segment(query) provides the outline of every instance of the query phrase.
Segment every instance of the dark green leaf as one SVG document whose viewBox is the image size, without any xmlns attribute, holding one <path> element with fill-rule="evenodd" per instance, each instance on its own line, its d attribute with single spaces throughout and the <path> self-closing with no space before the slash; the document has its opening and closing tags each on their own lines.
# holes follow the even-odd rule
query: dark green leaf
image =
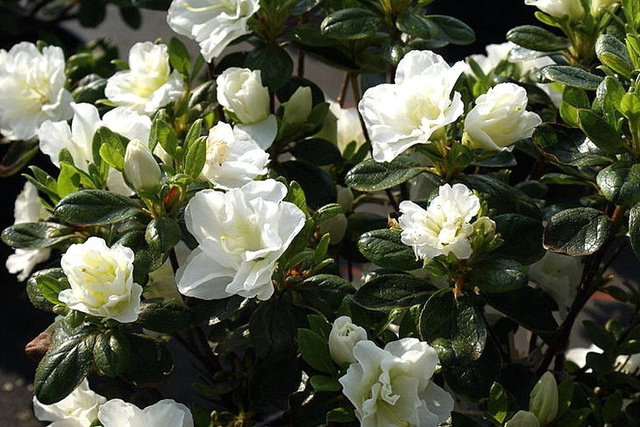
<svg viewBox="0 0 640 427">
<path fill-rule="evenodd" d="M 191 60 L 189 53 L 184 43 L 175 37 L 171 37 L 168 47 L 169 60 L 172 67 L 180 73 L 183 77 L 188 77 L 190 72 Z"/>
<path fill-rule="evenodd" d="M 398 17 L 396 21 L 396 27 L 401 31 L 414 37 L 425 39 L 431 39 L 434 35 L 434 31 L 425 17 L 419 15 L 412 11 L 407 11 Z"/>
<path fill-rule="evenodd" d="M 504 243 L 490 254 L 493 256 L 515 260 L 524 265 L 528 265 L 542 258 L 546 252 L 542 243 L 543 227 L 540 221 L 529 217 L 517 214 L 502 214 L 493 218 L 496 224 L 496 229 Z"/>
<path fill-rule="evenodd" d="M 149 9 L 166 11 L 171 3 L 171 0 L 131 0 L 133 6 L 136 7 Z"/>
<path fill-rule="evenodd" d="M 637 204 L 631 208 L 629 214 L 629 229 L 630 241 L 632 248 L 638 259 L 640 259 L 640 204 Z"/>
<path fill-rule="evenodd" d="M 334 378 L 328 376 L 320 375 L 315 375 L 310 378 L 310 383 L 316 392 L 339 392 L 342 388 L 341 384 Z"/>
<path fill-rule="evenodd" d="M 579 68 L 571 66 L 549 66 L 542 69 L 542 74 L 548 79 L 552 81 L 557 82 L 573 87 L 591 90 L 596 90 L 601 82 L 603 81 L 603 78 L 601 77 Z"/>
<path fill-rule="evenodd" d="M 257 47 L 248 54 L 245 60 L 245 66 L 253 70 L 260 70 L 263 85 L 267 86 L 272 92 L 276 91 L 288 81 L 293 72 L 293 61 L 287 52 L 281 46 L 271 45 L 261 45 Z"/>
<path fill-rule="evenodd" d="M 489 207 L 496 210 L 498 214 L 507 213 L 516 213 L 537 219 L 542 217 L 540 210 L 536 204 L 531 198 L 521 191 L 516 189 L 489 175 L 468 175 L 459 179 L 469 187 L 479 192 L 488 195 L 488 201 Z"/>
<path fill-rule="evenodd" d="M 4 243 L 15 248 L 28 249 L 59 248 L 71 243 L 78 238 L 73 228 L 65 226 L 61 224 L 50 222 L 37 222 L 33 223 L 19 223 L 4 229 L 1 236 Z"/>
<path fill-rule="evenodd" d="M 592 208 L 572 208 L 560 212 L 551 217 L 544 234 L 544 246 L 549 250 L 573 256 L 589 255 L 597 251 L 608 240 L 613 228 L 612 224 L 608 217 L 602 212 Z"/>
<path fill-rule="evenodd" d="M 640 164 L 633 164 L 628 161 L 619 161 L 601 170 L 597 175 L 596 180 L 601 191 L 607 199 L 617 205 L 632 206 L 640 201 Z"/>
<path fill-rule="evenodd" d="M 171 353 L 167 348 L 165 344 L 145 335 L 127 333 L 126 338 L 130 346 L 130 353 L 134 356 L 129 358 L 129 362 L 121 375 L 136 385 L 142 387 L 157 386 L 164 382 L 172 372 L 174 366 Z"/>
<path fill-rule="evenodd" d="M 159 110 L 153 118 L 150 131 L 149 142 L 149 149 L 153 152 L 158 143 L 167 153 L 173 157 L 178 157 L 177 154 L 179 143 L 175 130 L 166 120 L 166 114 L 163 110 Z"/>
<path fill-rule="evenodd" d="M 400 307 L 410 307 L 414 305 L 424 303 L 429 297 L 434 289 L 428 282 L 410 275 L 400 274 L 385 274 L 374 278 L 363 285 L 356 293 L 354 297 L 354 301 L 361 306 L 371 310 L 388 311 Z"/>
<path fill-rule="evenodd" d="M 107 191 L 101 190 L 84 190 L 70 194 L 61 200 L 56 207 L 54 213 L 56 217 L 68 223 L 78 225 L 105 225 L 123 221 L 139 213 L 140 209 L 135 201 L 127 197 Z"/>
<path fill-rule="evenodd" d="M 421 164 L 410 158 L 403 156 L 399 156 L 391 162 L 379 163 L 372 159 L 366 160 L 350 169 L 345 178 L 345 182 L 352 188 L 362 191 L 378 191 L 398 185 L 420 174 L 423 170 Z"/>
<path fill-rule="evenodd" d="M 332 179 L 328 173 L 317 166 L 297 161 L 288 161 L 278 165 L 274 165 L 274 169 L 288 180 L 298 182 L 304 191 L 307 204 L 312 208 L 316 209 L 320 207 L 331 203 L 335 203 L 337 199 L 336 189 Z"/>
<path fill-rule="evenodd" d="M 8 177 L 18 172 L 32 159 L 35 154 L 39 152 L 38 138 L 33 138 L 26 141 L 16 141 L 12 142 L 8 150 L 0 162 L 0 177 Z"/>
<path fill-rule="evenodd" d="M 457 359 L 445 351 L 440 351 L 439 356 L 443 367 L 444 375 L 447 385 L 451 388 L 453 392 L 462 397 L 476 402 L 486 397 L 490 393 L 490 389 L 493 383 L 497 380 L 500 373 L 501 361 L 500 353 L 493 341 L 489 340 L 486 345 L 482 354 L 478 359 L 469 362 Z"/>
<path fill-rule="evenodd" d="M 91 28 L 96 27 L 106 18 L 106 5 L 104 1 L 100 0 L 82 0 L 80 3 L 78 13 L 78 20 L 82 26 Z"/>
<path fill-rule="evenodd" d="M 345 296 L 354 292 L 354 289 L 350 283 L 338 276 L 327 274 L 319 274 L 304 280 L 302 284 L 297 289 L 303 297 L 306 303 L 310 306 L 315 308 L 327 316 L 332 316 L 339 308 Z"/>
<path fill-rule="evenodd" d="M 166 254 L 180 241 L 181 235 L 180 227 L 174 219 L 165 217 L 160 218 L 154 218 L 147 226 L 145 235 L 145 239 L 149 245 L 150 249 L 158 253 Z"/>
<path fill-rule="evenodd" d="M 557 36 L 551 32 L 541 27 L 530 25 L 522 25 L 509 30 L 506 36 L 507 40 L 528 49 L 541 52 L 555 52 L 563 50 L 569 47 L 569 42 L 566 38 Z"/>
<path fill-rule="evenodd" d="M 341 162 L 342 160 L 342 156 L 337 146 L 326 140 L 319 138 L 313 138 L 298 142 L 290 151 L 293 156 L 300 160 L 319 166 L 329 165 Z"/>
<path fill-rule="evenodd" d="M 542 332 L 549 331 L 555 331 L 557 328 L 557 324 L 551 312 L 551 303 L 545 298 L 545 294 L 539 289 L 535 289 L 530 287 L 526 287 L 510 292 L 486 294 L 487 302 L 493 307 L 529 330 Z"/>
<path fill-rule="evenodd" d="M 379 230 L 374 230 L 363 234 L 358 241 L 358 247 L 365 257 L 378 266 L 392 270 L 408 271 L 418 269 L 422 267 L 422 262 L 418 261 L 411 247 L 406 245 L 401 242 L 401 234 L 400 230 L 383 229 Z"/>
<path fill-rule="evenodd" d="M 481 291 L 492 293 L 513 291 L 527 286 L 529 280 L 527 270 L 519 263 L 515 261 L 504 259 L 489 259 L 481 261 L 473 266 L 471 278 L 473 284 L 478 287 Z"/>
<path fill-rule="evenodd" d="M 543 151 L 546 156 L 559 163 L 575 166 L 596 166 L 609 164 L 612 160 L 578 129 L 568 127 L 557 124 L 544 123 L 536 127 L 534 131 L 533 138 L 534 143 Z"/>
<path fill-rule="evenodd" d="M 146 300 L 142 302 L 137 323 L 144 328 L 157 332 L 164 333 L 174 333 L 185 328 L 190 324 L 191 318 L 190 311 L 182 302 L 175 300 L 160 301 L 154 300 Z"/>
<path fill-rule="evenodd" d="M 476 39 L 474 31 L 467 25 L 463 22 L 450 16 L 442 15 L 430 15 L 426 17 L 432 29 L 436 34 L 434 38 L 449 43 L 460 45 L 465 45 L 473 43 Z"/>
<path fill-rule="evenodd" d="M 119 9 L 121 17 L 128 26 L 133 29 L 139 29 L 142 23 L 142 16 L 140 12 L 137 8 L 131 7 L 121 7 Z"/>
<path fill-rule="evenodd" d="M 592 321 L 584 321 L 583 326 L 589 338 L 593 344 L 599 347 L 607 353 L 614 353 L 617 347 L 617 343 L 615 337 L 603 327 L 599 325 Z"/>
<path fill-rule="evenodd" d="M 381 24 L 381 22 L 377 15 L 365 9 L 353 8 L 348 8 L 335 11 L 325 18 L 322 22 L 320 26 L 323 35 L 335 38 L 341 40 L 354 40 L 361 39 L 373 36 L 376 32 Z"/>
<path fill-rule="evenodd" d="M 298 346 L 303 359 L 313 368 L 320 372 L 327 373 L 332 373 L 337 370 L 331 357 L 327 341 L 318 334 L 308 329 L 300 328 L 298 331 L 297 337 L 298 341 Z"/>
<path fill-rule="evenodd" d="M 126 336 L 118 331 L 109 330 L 96 336 L 93 351 L 93 356 L 96 366 L 100 371 L 109 376 L 114 377 L 123 372 L 131 356 L 129 343 Z"/>
<path fill-rule="evenodd" d="M 606 34 L 601 34 L 598 39 L 595 47 L 596 53 L 601 62 L 609 67 L 614 71 L 629 79 L 634 68 L 632 64 L 625 44 L 612 35 Z"/>
<path fill-rule="evenodd" d="M 628 148 L 621 137 L 620 133 L 604 119 L 592 111 L 584 109 L 585 110 L 578 110 L 578 118 L 580 126 L 590 140 L 599 148 L 604 152 L 608 154 L 618 154 L 627 152 Z"/>
<path fill-rule="evenodd" d="M 59 292 L 64 289 L 69 287 L 66 277 L 60 268 L 52 268 L 39 271 L 33 274 L 29 279 L 27 283 L 27 293 L 31 302 L 38 308 L 51 312 L 55 305 L 63 305 L 58 298 Z"/>
<path fill-rule="evenodd" d="M 509 402 L 507 394 L 503 388 L 499 383 L 495 382 L 491 387 L 488 405 L 488 411 L 490 415 L 500 423 L 504 422 L 507 415 Z"/>
<path fill-rule="evenodd" d="M 261 303 L 251 317 L 249 324 L 249 328 L 250 334 L 258 359 L 276 359 L 288 353 L 292 348 L 296 331 L 291 305 L 278 300 L 270 300 Z"/>
</svg>

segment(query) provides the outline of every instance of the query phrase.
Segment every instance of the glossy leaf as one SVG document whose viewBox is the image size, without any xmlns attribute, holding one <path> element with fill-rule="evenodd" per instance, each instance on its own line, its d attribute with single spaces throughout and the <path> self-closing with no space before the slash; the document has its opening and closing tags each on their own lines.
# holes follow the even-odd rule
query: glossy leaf
<svg viewBox="0 0 640 427">
<path fill-rule="evenodd" d="M 543 246 L 543 227 L 541 221 L 522 215 L 509 213 L 498 215 L 492 219 L 496 224 L 496 230 L 503 242 L 504 243 L 491 253 L 490 256 L 514 260 L 522 264 L 527 265 L 534 263 L 543 257 L 546 251 Z"/>
<path fill-rule="evenodd" d="M 640 202 L 640 164 L 632 164 L 630 161 L 620 161 L 609 166 L 599 172 L 596 178 L 597 183 L 601 191 L 608 200 L 617 205 L 631 206 Z"/>
<path fill-rule="evenodd" d="M 402 243 L 400 230 L 382 229 L 380 230 L 374 230 L 363 234 L 358 241 L 358 248 L 367 259 L 377 265 L 384 268 L 403 271 L 415 270 L 422 267 L 422 262 L 417 259 L 411 247 Z"/>
<path fill-rule="evenodd" d="M 544 246 L 549 250 L 573 256 L 589 255 L 597 251 L 609 238 L 613 230 L 612 224 L 608 217 L 602 212 L 592 208 L 572 208 L 560 212 L 552 216 L 544 232 Z"/>
<path fill-rule="evenodd" d="M 557 124 L 544 123 L 536 127 L 534 131 L 533 138 L 534 143 L 543 151 L 546 156 L 559 163 L 575 166 L 596 166 L 609 164 L 612 160 L 597 146 L 578 129 L 571 128 Z"/>
<path fill-rule="evenodd" d="M 591 90 L 596 90 L 604 78 L 601 77 L 579 68 L 571 66 L 565 66 L 555 65 L 546 67 L 542 70 L 542 74 L 549 80 L 567 85 L 573 87 Z"/>
<path fill-rule="evenodd" d="M 385 274 L 374 278 L 370 280 L 357 290 L 354 296 L 354 301 L 361 306 L 371 310 L 388 311 L 400 307 L 409 307 L 423 303 L 429 298 L 435 288 L 426 281 L 426 280 L 403 274 Z"/>
<path fill-rule="evenodd" d="M 4 243 L 15 248 L 28 249 L 59 248 L 71 243 L 80 237 L 75 234 L 75 229 L 64 225 L 52 222 L 36 222 L 34 223 L 18 223 L 3 230 L 2 235 L 2 239 Z"/>
<path fill-rule="evenodd" d="M 135 201 L 127 197 L 114 193 L 102 190 L 84 190 L 70 194 L 61 200 L 56 207 L 54 213 L 56 217 L 68 223 L 78 225 L 105 225 L 123 221 L 140 212 L 138 205 Z"/>
<path fill-rule="evenodd" d="M 555 52 L 560 51 L 569 47 L 569 43 L 566 38 L 560 37 L 545 29 L 537 26 L 529 25 L 522 25 L 509 30 L 506 36 L 507 40 L 528 49 L 541 52 Z"/>
<path fill-rule="evenodd" d="M 399 156 L 391 162 L 379 163 L 372 159 L 366 160 L 350 169 L 345 178 L 347 185 L 357 190 L 364 191 L 378 191 L 398 185 L 418 175 L 422 172 L 421 164 L 405 156 Z"/>
<path fill-rule="evenodd" d="M 492 260 L 484 260 L 474 265 L 471 277 L 472 283 L 482 291 L 491 293 L 502 292 L 507 292 L 523 288 L 528 285 L 528 274 L 526 269 L 519 263 L 515 261 L 503 259 L 496 259 Z"/>
</svg>

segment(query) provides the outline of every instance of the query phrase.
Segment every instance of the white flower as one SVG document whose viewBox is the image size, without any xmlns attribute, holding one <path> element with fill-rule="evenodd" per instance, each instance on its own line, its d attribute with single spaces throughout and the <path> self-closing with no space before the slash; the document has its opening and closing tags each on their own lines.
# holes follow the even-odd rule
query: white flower
<svg viewBox="0 0 640 427">
<path fill-rule="evenodd" d="M 91 237 L 83 243 L 71 245 L 61 259 L 61 266 L 69 281 L 70 287 L 60 292 L 58 299 L 72 309 L 103 318 L 116 320 L 123 323 L 134 322 L 138 316 L 142 287 L 133 281 L 133 268 L 134 254 L 132 250 L 119 244 L 109 248 L 104 240 L 98 237 Z"/>
<path fill-rule="evenodd" d="M 98 418 L 104 427 L 190 427 L 194 426 L 193 418 L 189 410 L 186 406 L 171 399 L 165 399 L 160 401 L 141 410 L 133 404 L 125 402 L 120 399 L 112 399 L 101 406 L 98 412 Z"/>
<path fill-rule="evenodd" d="M 631 375 L 636 375 L 640 374 L 640 352 L 632 355 L 618 355 L 614 363 L 615 369 L 616 371 Z"/>
<path fill-rule="evenodd" d="M 275 139 L 278 130 L 275 116 L 270 113 L 270 98 L 268 88 L 262 85 L 261 73 L 258 69 L 254 71 L 243 68 L 232 67 L 227 69 L 216 79 L 217 89 L 217 100 L 234 118 L 240 122 L 236 127 L 243 130 L 250 135 L 262 149 L 267 149 Z"/>
<path fill-rule="evenodd" d="M 141 42 L 135 44 L 131 49 L 129 55 L 129 70 L 119 71 L 109 78 L 105 90 L 105 95 L 110 101 L 119 106 L 129 107 L 142 114 L 152 115 L 159 109 L 167 104 L 180 98 L 184 89 L 184 82 L 178 71 L 171 72 L 170 67 L 167 46 L 163 44 L 154 44 L 150 42 Z"/>
<path fill-rule="evenodd" d="M 235 39 L 250 32 L 247 26 L 248 19 L 259 10 L 259 0 L 173 0 L 168 12 L 167 21 L 172 30 L 195 40 L 199 43 L 203 57 L 208 61 L 220 55 L 225 48 Z"/>
<path fill-rule="evenodd" d="M 505 427 L 539 427 L 540 423 L 534 413 L 528 411 L 520 410 L 508 421 L 506 422 Z"/>
<path fill-rule="evenodd" d="M 584 267 L 580 257 L 573 257 L 548 251 L 540 260 L 529 266 L 529 276 L 532 281 L 538 284 L 539 287 L 555 300 L 561 313 L 567 313 L 572 304 L 577 294 L 578 285 L 580 284 Z"/>
<path fill-rule="evenodd" d="M 487 75 L 499 65 L 503 61 L 508 59 L 510 51 L 517 46 L 511 42 L 507 42 L 499 44 L 490 44 L 485 47 L 487 55 L 475 54 L 470 57 L 475 61 L 482 70 L 485 75 Z"/>
<path fill-rule="evenodd" d="M 556 418 L 558 410 L 558 390 L 557 383 L 552 373 L 547 371 L 542 376 L 536 384 L 530 394 L 529 410 L 538 418 L 540 425 L 546 425 Z"/>
<path fill-rule="evenodd" d="M 455 91 L 451 99 L 451 92 L 458 78 L 466 68 L 466 64 L 459 62 L 450 68 L 442 57 L 430 51 L 411 51 L 399 62 L 394 84 L 382 84 L 368 89 L 359 104 L 359 108 L 370 134 L 374 159 L 379 162 L 389 162 L 413 145 L 428 143 L 434 134 L 438 137 L 441 129 L 453 122 L 463 113 L 464 108 L 460 93 Z"/>
<path fill-rule="evenodd" d="M 135 139 L 128 143 L 124 157 L 124 175 L 132 187 L 140 194 L 147 194 L 156 192 L 161 187 L 162 173 L 158 164 L 148 147 L 141 140 Z"/>
<path fill-rule="evenodd" d="M 352 323 L 351 317 L 345 316 L 340 316 L 334 321 L 329 335 L 328 342 L 330 353 L 333 360 L 339 364 L 347 364 L 356 363 L 356 359 L 353 355 L 354 346 L 360 341 L 368 339 L 365 329 Z"/>
<path fill-rule="evenodd" d="M 581 3 L 581 0 L 525 0 L 525 4 L 537 7 L 539 9 L 543 12 L 556 18 L 561 18 L 567 15 L 571 21 L 577 22 L 581 20 L 584 14 L 584 10 Z"/>
<path fill-rule="evenodd" d="M 23 140 L 37 136 L 39 127 L 45 120 L 67 120 L 73 115 L 70 106 L 72 99 L 71 95 L 64 87 L 66 80 L 64 55 L 62 49 L 54 46 L 46 47 L 40 52 L 33 43 L 22 42 L 12 47 L 8 52 L 0 49 L 0 124 L 0 132 L 6 137 L 13 140 Z"/>
<path fill-rule="evenodd" d="M 449 185 L 445 184 L 439 188 L 439 195 L 433 199 L 426 210 L 411 201 L 403 201 L 400 205 L 400 211 L 402 215 L 397 219 L 402 230 L 401 239 L 403 243 L 413 248 L 417 258 L 424 259 L 431 259 L 439 255 L 445 255 L 452 253 L 459 259 L 468 259 L 472 253 L 472 248 L 468 238 L 474 230 L 471 220 L 478 212 L 480 208 L 480 200 L 467 187 L 462 184 Z"/>
<path fill-rule="evenodd" d="M 220 122 L 209 130 L 209 135 L 206 141 L 206 162 L 201 174 L 217 187 L 223 189 L 237 188 L 251 181 L 258 176 L 267 173 L 266 165 L 269 161 L 269 155 L 244 131 L 237 127 L 233 128 L 228 123 Z"/>
<path fill-rule="evenodd" d="M 528 100 L 525 89 L 513 83 L 501 83 L 488 90 L 486 94 L 481 95 L 477 98 L 475 107 L 469 112 L 465 120 L 463 141 L 475 148 L 479 148 L 489 151 L 512 151 L 514 142 L 531 137 L 534 128 L 542 122 L 537 114 L 526 110 Z"/>
<path fill-rule="evenodd" d="M 85 378 L 74 391 L 62 400 L 54 404 L 49 405 L 45 405 L 39 402 L 34 395 L 33 400 L 34 412 L 37 419 L 41 421 L 52 421 L 47 427 L 88 427 L 97 418 L 99 406 L 106 402 L 106 398 L 90 390 L 88 382 Z"/>
<path fill-rule="evenodd" d="M 342 108 L 339 103 L 330 100 L 330 112 L 335 116 L 337 121 L 336 138 L 336 144 L 342 153 L 344 151 L 350 142 L 355 141 L 358 149 L 366 140 L 364 136 L 357 109 L 355 108 Z"/>
<path fill-rule="evenodd" d="M 48 218 L 49 214 L 40 201 L 36 187 L 29 182 L 26 182 L 22 191 L 16 199 L 14 209 L 14 224 L 37 222 Z M 27 279 L 37 264 L 50 258 L 51 249 L 23 249 L 17 248 L 14 254 L 8 256 L 6 263 L 7 270 L 12 274 L 17 274 L 18 281 L 23 281 Z"/>
<path fill-rule="evenodd" d="M 277 261 L 303 226 L 305 221 L 305 214 L 293 204 L 282 200 L 287 192 L 286 186 L 270 179 L 265 181 L 252 181 L 239 188 L 232 189 L 227 192 L 208 190 L 199 191 L 188 203 L 185 213 L 186 227 L 200 244 L 189 256 L 186 265 L 177 270 L 177 279 L 180 292 L 185 295 L 208 300 L 225 298 L 234 294 L 266 300 L 273 294 L 274 288 L 271 279 Z"/>
<path fill-rule="evenodd" d="M 586 364 L 587 354 L 591 352 L 599 354 L 603 353 L 603 350 L 594 344 L 591 344 L 591 346 L 587 348 L 582 347 L 578 347 L 570 349 L 565 352 L 565 357 L 567 361 L 570 361 L 577 365 L 580 369 L 587 365 Z M 591 372 L 590 368 L 587 372 Z"/>
<path fill-rule="evenodd" d="M 350 365 L 345 375 L 338 380 L 343 385 L 343 393 L 354 406 L 362 427 L 410 426 L 423 427 L 435 426 L 449 419 L 454 403 L 451 395 L 430 380 L 439 361 L 436 352 L 426 343 L 413 338 L 406 338 L 386 344 L 385 350 L 379 348 L 370 340 L 359 341 L 354 347 L 353 354 L 357 362 Z"/>
</svg>

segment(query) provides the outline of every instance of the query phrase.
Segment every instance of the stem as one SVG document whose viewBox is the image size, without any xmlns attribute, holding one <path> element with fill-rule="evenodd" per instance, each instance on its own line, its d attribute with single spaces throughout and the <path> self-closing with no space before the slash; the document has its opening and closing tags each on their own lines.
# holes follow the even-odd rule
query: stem
<svg viewBox="0 0 640 427">
<path fill-rule="evenodd" d="M 305 66 L 305 54 L 302 50 L 298 50 L 297 59 L 297 73 L 298 77 L 303 78 L 304 78 Z"/>
<path fill-rule="evenodd" d="M 176 273 L 178 268 L 179 268 L 179 264 L 177 258 L 176 251 L 175 253 L 175 248 L 172 248 L 169 254 L 170 261 L 174 274 Z"/>
<path fill-rule="evenodd" d="M 340 91 L 337 97 L 337 101 L 339 104 L 341 108 L 343 108 L 345 103 L 347 90 L 348 90 L 350 76 L 349 78 L 349 72 L 345 72 L 343 80 L 341 86 Z"/>
</svg>

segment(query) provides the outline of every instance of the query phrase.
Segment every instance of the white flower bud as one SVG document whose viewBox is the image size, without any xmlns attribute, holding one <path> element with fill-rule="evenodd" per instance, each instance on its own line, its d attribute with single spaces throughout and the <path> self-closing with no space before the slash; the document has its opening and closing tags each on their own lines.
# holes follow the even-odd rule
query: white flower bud
<svg viewBox="0 0 640 427">
<path fill-rule="evenodd" d="M 307 120 L 312 110 L 312 93 L 310 87 L 300 86 L 293 94 L 288 101 L 282 104 L 284 109 L 283 120 L 287 125 L 298 126 L 304 124 Z"/>
<path fill-rule="evenodd" d="M 514 142 L 531 137 L 534 128 L 542 122 L 539 116 L 535 113 L 526 111 L 527 97 L 525 89 L 513 83 L 501 83 L 492 88 L 486 93 L 477 98 L 475 107 L 470 111 L 465 120 L 464 126 L 465 130 L 463 138 L 464 142 L 475 148 L 479 148 L 489 151 L 512 151 Z"/>
<path fill-rule="evenodd" d="M 540 423 L 534 414 L 528 411 L 520 410 L 505 424 L 505 427 L 539 427 Z"/>
<path fill-rule="evenodd" d="M 542 426 L 546 425 L 556 418 L 558 409 L 558 390 L 556 380 L 551 372 L 546 372 L 540 379 L 535 386 L 530 395 L 529 409 L 535 415 Z"/>
<path fill-rule="evenodd" d="M 330 244 L 336 244 L 342 241 L 346 233 L 348 222 L 346 217 L 344 213 L 339 213 L 339 214 L 324 221 L 318 226 L 318 230 L 321 235 L 329 233 L 330 237 Z"/>
<path fill-rule="evenodd" d="M 146 145 L 139 140 L 131 140 L 127 146 L 124 158 L 124 173 L 125 177 L 135 191 L 139 193 L 145 193 L 149 194 L 157 191 L 161 184 L 161 171 L 159 165 Z"/>
<path fill-rule="evenodd" d="M 217 86 L 217 100 L 224 108 L 236 116 L 237 119 L 244 124 L 254 124 L 265 120 L 269 117 L 270 111 L 270 99 L 268 90 L 262 83 L 261 74 L 259 70 L 253 71 L 248 69 L 232 67 L 225 70 L 216 80 Z"/>
<path fill-rule="evenodd" d="M 353 354 L 353 349 L 357 342 L 367 339 L 367 333 L 363 328 L 352 323 L 351 318 L 347 316 L 341 316 L 334 321 L 329 337 L 328 341 L 331 357 L 339 364 L 354 363 L 356 360 Z"/>
<path fill-rule="evenodd" d="M 346 213 L 350 212 L 353 208 L 353 202 L 354 196 L 352 190 L 348 187 L 344 187 L 340 185 L 336 185 L 337 199 L 337 203 L 341 205 L 342 210 Z"/>
</svg>

